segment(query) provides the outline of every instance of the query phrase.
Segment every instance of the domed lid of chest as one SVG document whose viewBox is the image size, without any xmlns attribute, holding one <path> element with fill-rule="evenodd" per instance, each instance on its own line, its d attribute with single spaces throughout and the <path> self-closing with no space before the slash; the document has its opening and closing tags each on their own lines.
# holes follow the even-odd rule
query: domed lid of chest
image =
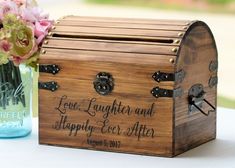
<svg viewBox="0 0 235 168">
<path fill-rule="evenodd" d="M 176 56 L 178 53 L 182 38 L 187 30 L 193 22 L 192 21 L 162 20 L 133 19 L 94 17 L 67 16 L 57 21 L 44 44 L 43 48 L 58 48 L 78 50 L 82 50 L 97 51 L 130 53 L 145 54 L 167 55 L 171 55 Z"/>
</svg>

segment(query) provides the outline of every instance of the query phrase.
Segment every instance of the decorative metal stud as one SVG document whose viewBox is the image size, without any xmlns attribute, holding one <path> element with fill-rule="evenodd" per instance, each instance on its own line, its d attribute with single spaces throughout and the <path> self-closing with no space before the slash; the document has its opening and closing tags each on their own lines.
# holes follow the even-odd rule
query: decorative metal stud
<svg viewBox="0 0 235 168">
<path fill-rule="evenodd" d="M 56 26 L 53 26 L 52 29 L 55 30 L 56 28 Z"/>
<path fill-rule="evenodd" d="M 45 39 L 44 44 L 48 44 L 49 43 L 47 39 L 46 41 Z"/>
<path fill-rule="evenodd" d="M 168 61 L 170 61 L 170 63 L 174 64 L 175 62 L 176 61 L 172 58 Z"/>
<path fill-rule="evenodd" d="M 179 44 L 180 42 L 179 38 L 178 40 L 177 38 L 174 42 L 174 43 Z"/>
<path fill-rule="evenodd" d="M 183 36 L 183 33 L 178 33 L 178 36 L 181 37 Z"/>
<path fill-rule="evenodd" d="M 172 52 L 176 52 L 175 53 L 179 50 L 177 48 L 173 48 L 172 51 Z"/>
<path fill-rule="evenodd" d="M 185 30 L 189 28 L 186 26 L 182 28 Z"/>
<path fill-rule="evenodd" d="M 59 24 L 60 22 L 61 21 L 56 21 L 56 24 Z"/>
<path fill-rule="evenodd" d="M 46 54 L 46 50 L 42 50 L 41 54 L 42 52 L 42 54 Z"/>
<path fill-rule="evenodd" d="M 50 32 L 49 31 L 48 36 L 52 36 L 52 32 Z"/>
</svg>

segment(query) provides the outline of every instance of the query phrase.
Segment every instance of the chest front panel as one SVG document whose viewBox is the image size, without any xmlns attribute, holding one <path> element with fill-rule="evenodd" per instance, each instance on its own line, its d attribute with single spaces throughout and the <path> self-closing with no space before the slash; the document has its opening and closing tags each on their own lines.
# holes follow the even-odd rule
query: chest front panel
<svg viewBox="0 0 235 168">
<path fill-rule="evenodd" d="M 40 90 L 40 143 L 45 144 L 52 144 L 82 148 L 98 149 L 108 151 L 119 151 L 121 152 L 170 156 L 172 151 L 173 98 L 161 98 L 157 99 L 152 95 L 151 90 L 156 87 L 168 89 L 173 89 L 173 81 L 157 83 L 151 76 L 157 71 L 173 72 L 173 65 L 169 62 L 170 56 L 160 56 L 135 54 L 117 53 L 108 52 L 108 53 L 101 52 L 64 50 L 60 49 L 47 49 L 46 57 L 50 57 L 50 60 L 41 60 L 41 65 L 58 65 L 60 71 L 55 75 L 48 73 L 40 73 L 40 83 L 56 82 L 58 86 L 57 90 L 53 92 L 44 88 Z M 103 95 L 96 90 L 97 75 L 101 72 L 103 72 L 111 75 L 113 88 L 107 95 Z M 147 60 L 153 61 L 139 61 L 144 55 Z M 76 55 L 76 60 L 70 60 Z"/>
</svg>

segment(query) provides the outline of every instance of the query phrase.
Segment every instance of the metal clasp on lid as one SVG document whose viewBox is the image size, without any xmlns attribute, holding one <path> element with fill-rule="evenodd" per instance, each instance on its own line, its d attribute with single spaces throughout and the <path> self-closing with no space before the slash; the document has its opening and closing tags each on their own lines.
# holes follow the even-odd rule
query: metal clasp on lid
<svg viewBox="0 0 235 168">
<path fill-rule="evenodd" d="M 95 89 L 97 93 L 104 96 L 109 94 L 113 91 L 114 87 L 114 80 L 111 74 L 106 72 L 101 72 L 97 74 L 96 77 L 95 81 L 93 82 L 94 86 Z"/>
</svg>

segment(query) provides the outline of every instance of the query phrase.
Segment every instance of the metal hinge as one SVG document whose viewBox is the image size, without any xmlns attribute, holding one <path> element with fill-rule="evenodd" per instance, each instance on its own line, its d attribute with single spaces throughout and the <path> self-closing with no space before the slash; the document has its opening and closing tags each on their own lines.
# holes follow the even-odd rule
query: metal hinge
<svg viewBox="0 0 235 168">
<path fill-rule="evenodd" d="M 178 88 L 173 90 L 163 89 L 164 88 L 155 87 L 151 92 L 153 96 L 157 98 L 164 97 L 172 97 L 170 98 L 181 97 L 183 94 L 183 90 L 182 88 Z"/>
<path fill-rule="evenodd" d="M 209 70 L 212 72 L 216 72 L 218 69 L 218 61 L 211 61 L 210 65 L 209 66 Z"/>
<path fill-rule="evenodd" d="M 39 72 L 44 73 L 50 73 L 54 75 L 55 75 L 61 70 L 58 65 L 39 65 Z"/>
<path fill-rule="evenodd" d="M 212 77 L 209 79 L 209 87 L 212 88 L 218 84 L 218 77 L 216 76 Z"/>
<path fill-rule="evenodd" d="M 167 81 L 175 81 L 176 83 L 181 82 L 182 82 L 185 77 L 185 73 L 184 70 L 182 70 L 174 74 L 172 73 L 166 73 L 159 71 L 154 73 L 152 77 L 153 77 L 154 80 L 158 82 Z"/>
<path fill-rule="evenodd" d="M 53 82 L 39 82 L 38 85 L 39 89 L 49 90 L 50 91 L 55 92 L 59 87 L 57 83 L 58 82 L 51 81 Z"/>
</svg>

